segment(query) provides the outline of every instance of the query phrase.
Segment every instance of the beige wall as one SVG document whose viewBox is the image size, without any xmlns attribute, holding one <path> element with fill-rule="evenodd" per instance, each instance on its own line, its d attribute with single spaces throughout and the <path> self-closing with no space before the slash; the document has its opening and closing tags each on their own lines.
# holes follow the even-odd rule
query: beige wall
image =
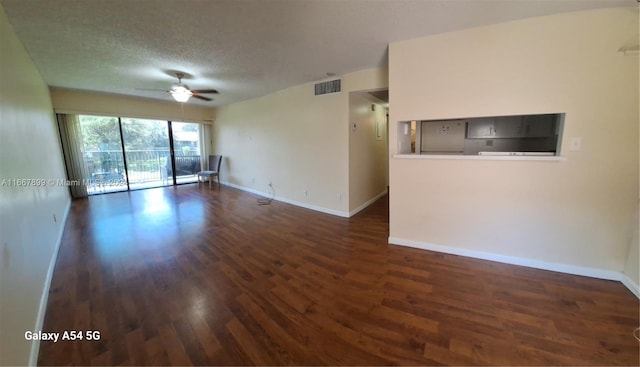
<svg viewBox="0 0 640 367">
<path fill-rule="evenodd" d="M 36 330 L 42 294 L 47 291 L 47 274 L 55 260 L 57 245 L 63 229 L 63 222 L 70 203 L 68 188 L 49 184 L 46 180 L 64 179 L 65 174 L 59 141 L 48 89 L 8 22 L 4 11 L 0 6 L 0 179 L 4 181 L 0 189 L 0 365 L 25 365 L 29 363 L 31 343 L 23 338 L 26 330 Z M 14 186 L 3 180 L 22 179 L 45 179 L 46 186 Z"/>
<path fill-rule="evenodd" d="M 624 273 L 634 284 L 630 285 L 637 290 L 636 294 L 640 297 L 640 288 L 639 290 L 640 282 L 640 248 L 639 231 L 640 233 L 639 223 L 640 219 L 638 209 L 636 209 L 636 213 L 632 220 L 633 229 L 631 235 L 626 263 L 625 264 Z"/>
<path fill-rule="evenodd" d="M 390 235 L 395 242 L 438 245 L 450 250 L 494 254 L 615 273 L 624 269 L 638 195 L 638 129 L 639 125 L 638 58 L 617 52 L 618 48 L 638 35 L 638 10 L 617 8 L 540 17 L 390 44 L 390 123 L 415 119 L 438 119 L 476 116 L 566 112 L 565 131 L 561 152 L 568 159 L 562 162 L 477 160 L 437 160 L 392 158 L 390 162 Z M 584 138 L 581 151 L 569 151 L 567 142 L 573 137 Z M 396 130 L 390 127 L 390 150 L 395 153 Z"/>
<path fill-rule="evenodd" d="M 190 122 L 211 122 L 215 115 L 215 108 L 209 108 L 188 103 L 184 104 L 168 100 L 164 101 L 144 98 L 84 91 L 55 88 L 51 88 L 51 98 L 53 106 L 56 112 L 61 113 L 92 114 L 112 116 L 146 118 Z"/>
<path fill-rule="evenodd" d="M 349 140 L 349 209 L 351 214 L 361 209 L 382 193 L 386 192 L 387 186 L 388 159 L 387 148 L 386 107 L 378 101 L 373 100 L 367 92 L 351 92 L 349 98 L 349 121 L 350 125 Z M 379 126 L 379 139 L 376 126 L 377 122 Z M 373 111 L 371 105 L 376 106 Z M 357 125 L 354 131 L 353 124 Z"/>
<path fill-rule="evenodd" d="M 271 180 L 278 199 L 339 215 L 348 215 L 349 211 L 349 91 L 365 90 L 386 87 L 387 80 L 385 71 L 372 69 L 348 74 L 343 77 L 341 93 L 318 96 L 313 95 L 313 82 L 289 88 L 263 97 L 226 106 L 218 110 L 212 134 L 213 142 L 212 152 L 225 156 L 221 170 L 222 181 L 235 186 L 261 193 L 271 193 L 268 185 Z"/>
</svg>

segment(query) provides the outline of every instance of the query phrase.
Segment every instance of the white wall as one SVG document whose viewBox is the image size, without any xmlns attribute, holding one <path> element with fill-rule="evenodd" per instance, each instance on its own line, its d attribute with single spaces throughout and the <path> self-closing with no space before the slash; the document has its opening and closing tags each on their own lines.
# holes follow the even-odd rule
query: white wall
<svg viewBox="0 0 640 367">
<path fill-rule="evenodd" d="M 378 101 L 374 101 L 367 92 L 351 92 L 349 98 L 349 120 L 351 128 L 349 134 L 349 209 L 351 214 L 364 207 L 381 194 L 385 193 L 387 189 L 388 158 L 387 147 L 386 107 Z M 375 105 L 375 110 L 372 110 L 371 105 Z M 357 125 L 354 131 L 353 124 Z M 379 124 L 378 129 L 375 124 Z"/>
<path fill-rule="evenodd" d="M 65 175 L 57 129 L 47 87 L 8 22 L 4 9 L 0 8 L 0 180 L 4 181 L 0 188 L 0 365 L 25 365 L 29 363 L 32 344 L 23 337 L 26 330 L 36 330 L 41 302 L 41 298 L 48 289 L 47 276 L 54 263 L 65 217 L 70 203 L 68 188 L 48 184 L 44 186 L 14 186 L 3 180 L 22 179 L 64 179 Z"/>
<path fill-rule="evenodd" d="M 319 96 L 314 96 L 313 82 L 293 87 L 259 98 L 222 107 L 218 110 L 212 134 L 213 142 L 212 153 L 224 155 L 221 171 L 221 181 L 238 187 L 263 193 L 272 193 L 267 185 L 271 182 L 279 199 L 334 214 L 347 216 L 349 212 L 349 92 L 386 87 L 387 80 L 385 71 L 372 69 L 348 74 L 342 78 L 342 93 Z"/>
<path fill-rule="evenodd" d="M 638 13 L 635 9 L 616 8 L 539 17 L 390 44 L 389 74 L 391 125 L 398 121 L 498 115 L 565 112 L 566 116 L 561 155 L 567 157 L 566 162 L 394 159 L 390 160 L 390 241 L 426 247 L 439 244 L 445 251 L 502 255 L 549 264 L 562 264 L 600 274 L 617 274 L 624 269 L 638 195 L 638 129 L 639 125 L 638 58 L 617 52 L 618 48 L 638 35 Z M 573 137 L 584 138 L 581 151 L 569 151 L 567 142 Z M 390 150 L 395 152 L 396 130 L 390 128 Z"/>
<path fill-rule="evenodd" d="M 51 88 L 51 98 L 55 111 L 59 113 L 92 114 L 100 115 L 157 119 L 187 122 L 211 122 L 215 115 L 215 108 L 209 108 L 188 103 L 183 104 L 169 100 L 165 101 L 145 98 L 67 89 Z"/>
</svg>

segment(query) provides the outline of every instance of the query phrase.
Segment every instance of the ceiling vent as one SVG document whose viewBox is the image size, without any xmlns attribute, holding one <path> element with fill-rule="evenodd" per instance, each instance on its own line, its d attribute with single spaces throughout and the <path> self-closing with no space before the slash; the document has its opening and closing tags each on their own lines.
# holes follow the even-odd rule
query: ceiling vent
<svg viewBox="0 0 640 367">
<path fill-rule="evenodd" d="M 341 79 L 337 79 L 328 81 L 315 84 L 315 96 L 321 95 L 341 92 Z"/>
</svg>

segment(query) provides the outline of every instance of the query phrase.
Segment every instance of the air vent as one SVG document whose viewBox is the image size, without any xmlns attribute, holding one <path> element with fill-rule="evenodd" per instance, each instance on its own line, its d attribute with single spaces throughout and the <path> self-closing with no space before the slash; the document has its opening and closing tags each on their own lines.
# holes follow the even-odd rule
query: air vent
<svg viewBox="0 0 640 367">
<path fill-rule="evenodd" d="M 335 79 L 337 80 L 332 80 L 315 84 L 315 96 L 333 93 L 337 93 L 341 92 L 341 79 Z"/>
</svg>

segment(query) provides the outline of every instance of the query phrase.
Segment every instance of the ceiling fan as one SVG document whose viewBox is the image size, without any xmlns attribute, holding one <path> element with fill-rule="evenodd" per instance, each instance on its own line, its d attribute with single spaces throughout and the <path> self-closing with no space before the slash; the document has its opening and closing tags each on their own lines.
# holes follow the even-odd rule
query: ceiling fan
<svg viewBox="0 0 640 367">
<path fill-rule="evenodd" d="M 188 101 L 190 97 L 200 99 L 206 101 L 211 101 L 212 99 L 201 94 L 218 94 L 219 92 L 214 89 L 192 90 L 185 84 L 183 84 L 181 80 L 184 78 L 185 74 L 180 72 L 176 72 L 175 75 L 178 80 L 178 83 L 173 85 L 170 90 L 164 90 L 167 92 L 177 101 L 183 103 Z"/>
</svg>

